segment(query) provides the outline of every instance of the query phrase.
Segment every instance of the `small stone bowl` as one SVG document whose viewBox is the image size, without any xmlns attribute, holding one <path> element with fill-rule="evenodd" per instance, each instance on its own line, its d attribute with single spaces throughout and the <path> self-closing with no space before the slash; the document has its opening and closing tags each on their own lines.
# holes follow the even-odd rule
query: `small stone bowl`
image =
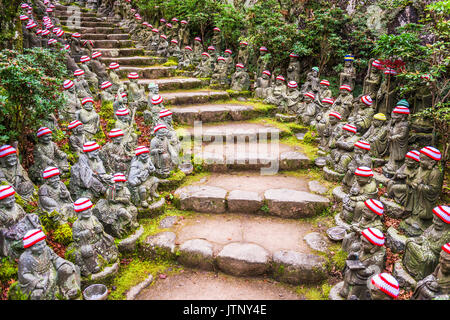
<svg viewBox="0 0 450 320">
<path fill-rule="evenodd" d="M 193 165 L 190 163 L 184 163 L 179 166 L 179 167 L 181 171 L 187 175 L 191 174 L 193 171 Z"/>
<path fill-rule="evenodd" d="M 108 295 L 108 290 L 106 286 L 102 284 L 93 284 L 89 286 L 83 291 L 84 300 L 106 300 Z"/>
</svg>

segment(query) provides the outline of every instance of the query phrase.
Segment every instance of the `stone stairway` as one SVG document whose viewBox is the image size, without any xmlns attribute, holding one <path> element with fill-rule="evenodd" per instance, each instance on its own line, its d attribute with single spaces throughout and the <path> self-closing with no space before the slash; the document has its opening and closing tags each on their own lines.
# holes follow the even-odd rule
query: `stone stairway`
<svg viewBox="0 0 450 320">
<path fill-rule="evenodd" d="M 327 251 L 311 245 L 309 239 L 314 227 L 307 219 L 315 216 L 330 206 L 330 201 L 324 196 L 313 193 L 308 185 L 309 179 L 283 173 L 311 167 L 312 163 L 299 147 L 278 142 L 280 137 L 293 134 L 268 124 L 249 121 L 262 115 L 251 103 L 237 103 L 227 91 L 212 90 L 204 80 L 186 77 L 175 76 L 175 67 L 161 66 L 168 59 L 149 56 L 147 50 L 136 48 L 126 31 L 113 22 L 103 20 L 94 13 L 82 13 L 81 26 L 78 30 L 84 39 L 94 40 L 94 50 L 102 52 L 102 61 L 107 65 L 112 62 L 120 63 L 119 75 L 126 84 L 128 72 L 136 72 L 140 75 L 139 82 L 146 87 L 153 82 L 158 85 L 165 104 L 174 114 L 174 121 L 181 126 L 179 133 L 186 142 L 186 134 L 195 143 L 196 121 L 203 121 L 198 148 L 190 151 L 193 158 L 202 163 L 204 169 L 211 172 L 208 176 L 201 180 L 182 187 L 174 192 L 179 209 L 193 212 L 184 219 L 174 216 L 167 217 L 160 226 L 161 232 L 142 240 L 142 251 L 149 260 L 160 256 L 173 258 L 186 267 L 197 269 L 220 271 L 233 276 L 265 276 L 292 285 L 317 284 L 327 278 Z M 264 172 L 273 166 L 277 169 L 267 176 Z M 62 25 L 68 19 L 61 19 Z"/>
</svg>

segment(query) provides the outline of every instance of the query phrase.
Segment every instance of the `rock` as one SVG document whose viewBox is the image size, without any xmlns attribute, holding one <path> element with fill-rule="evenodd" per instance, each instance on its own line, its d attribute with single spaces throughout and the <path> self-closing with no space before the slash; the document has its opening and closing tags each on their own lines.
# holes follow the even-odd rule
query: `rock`
<svg viewBox="0 0 450 320">
<path fill-rule="evenodd" d="M 186 164 L 181 164 L 179 167 L 180 170 L 186 175 L 190 175 L 193 171 L 193 165 L 190 163 L 184 163 Z"/>
<path fill-rule="evenodd" d="M 238 96 L 236 100 L 242 102 L 244 102 L 248 100 L 244 97 L 239 96 L 239 98 Z"/>
<path fill-rule="evenodd" d="M 238 190 L 234 190 L 229 193 L 227 198 L 228 212 L 240 212 L 253 213 L 259 211 L 263 205 L 263 200 L 261 196 L 259 196 L 257 192 L 246 191 Z"/>
<path fill-rule="evenodd" d="M 220 251 L 216 258 L 217 266 L 224 272 L 236 276 L 257 276 L 266 273 L 270 267 L 270 254 L 267 250 L 256 244 L 235 242 L 227 245 Z"/>
<path fill-rule="evenodd" d="M 147 238 L 144 242 L 143 246 L 143 250 L 148 256 L 153 257 L 156 255 L 164 255 L 169 257 L 173 257 L 175 252 L 175 243 L 176 237 L 175 233 L 171 232 L 162 232 L 155 235 L 147 237 Z"/>
<path fill-rule="evenodd" d="M 385 186 L 387 186 L 387 185 L 390 180 L 390 179 L 386 177 L 382 174 L 378 173 L 374 171 L 374 178 L 377 183 L 377 184 L 381 184 Z"/>
<path fill-rule="evenodd" d="M 300 132 L 301 133 L 296 133 L 295 135 L 298 140 L 303 141 L 304 139 L 304 137 L 306 133 Z"/>
<path fill-rule="evenodd" d="M 343 297 L 339 295 L 339 292 L 342 288 L 344 284 L 344 281 L 342 281 L 333 286 L 330 290 L 329 296 L 329 300 L 344 300 L 344 298 Z"/>
<path fill-rule="evenodd" d="M 264 192 L 264 197 L 269 208 L 269 213 L 286 218 L 293 218 L 308 217 L 312 216 L 326 208 L 329 204 L 329 200 L 327 198 L 302 191 L 286 189 L 269 189 Z"/>
<path fill-rule="evenodd" d="M 387 160 L 378 158 L 372 158 L 372 162 L 373 168 L 376 168 L 384 166 L 386 164 Z"/>
<path fill-rule="evenodd" d="M 164 209 L 165 200 L 166 199 L 162 198 L 157 201 L 152 203 L 151 203 L 149 207 L 147 208 L 138 207 L 138 218 L 145 218 L 152 217 L 154 216 L 162 213 Z"/>
<path fill-rule="evenodd" d="M 385 210 L 385 214 L 386 214 L 390 217 L 397 219 L 404 218 L 404 214 L 405 212 L 404 207 L 398 204 L 393 200 L 385 197 L 380 197 L 380 201 L 383 203 Z"/>
<path fill-rule="evenodd" d="M 344 197 L 348 194 L 344 192 L 342 186 L 340 186 L 335 188 L 334 188 L 332 192 L 333 196 L 337 201 L 342 202 L 344 198 Z"/>
<path fill-rule="evenodd" d="M 153 277 L 150 273 L 149 275 L 144 281 L 133 287 L 129 290 L 128 291 L 126 295 L 126 300 L 134 300 L 141 291 L 150 285 L 153 281 Z"/>
<path fill-rule="evenodd" d="M 213 245 L 209 242 L 205 240 L 201 239 L 193 239 L 187 241 L 180 246 L 178 256 L 178 261 L 183 265 L 194 268 L 198 268 L 204 270 L 214 270 Z"/>
<path fill-rule="evenodd" d="M 398 282 L 400 287 L 406 290 L 414 290 L 417 284 L 416 280 L 415 280 L 407 273 L 402 264 L 401 261 L 397 261 L 394 265 L 393 276 L 395 277 Z"/>
<path fill-rule="evenodd" d="M 273 256 L 273 273 L 275 280 L 283 282 L 293 284 L 293 285 L 318 283 L 326 278 L 327 269 L 325 265 L 327 261 L 322 257 L 317 255 L 300 253 L 293 251 L 288 251 L 282 250 L 274 253 Z"/>
<path fill-rule="evenodd" d="M 277 113 L 275 116 L 277 120 L 281 121 L 282 122 L 295 122 L 296 120 L 296 116 L 291 115 L 287 115 L 279 114 Z"/>
<path fill-rule="evenodd" d="M 314 161 L 314 163 L 317 167 L 322 168 L 326 165 L 326 158 L 324 157 L 317 157 Z"/>
<path fill-rule="evenodd" d="M 141 225 L 133 234 L 126 238 L 120 241 L 117 246 L 118 246 L 119 252 L 123 253 L 124 252 L 131 252 L 135 250 L 137 241 L 143 233 L 144 229 Z"/>
<path fill-rule="evenodd" d="M 117 262 L 113 264 L 113 265 L 105 267 L 103 270 L 95 274 L 92 274 L 90 278 L 90 282 L 103 282 L 117 274 L 119 267 L 119 263 Z"/>
<path fill-rule="evenodd" d="M 283 170 L 295 170 L 301 168 L 305 168 L 309 167 L 311 160 L 305 155 L 301 153 L 293 151 L 288 151 L 280 154 L 280 169 Z"/>
<path fill-rule="evenodd" d="M 226 204 L 225 206 L 227 192 L 226 190 L 218 187 L 206 186 L 189 186 L 184 188 L 176 190 L 175 195 L 179 198 L 180 202 L 180 210 L 193 210 L 198 212 L 217 213 L 222 213 L 226 211 Z"/>
<path fill-rule="evenodd" d="M 386 236 L 386 246 L 391 249 L 394 253 L 398 253 L 405 250 L 405 248 L 407 237 L 404 235 L 399 234 L 399 232 L 392 226 L 387 229 Z"/>
<path fill-rule="evenodd" d="M 324 174 L 324 178 L 328 181 L 331 181 L 340 182 L 343 178 L 345 174 L 341 174 L 334 171 L 326 166 L 324 166 L 323 169 Z"/>
<path fill-rule="evenodd" d="M 163 228 L 161 229 L 167 228 L 171 228 L 174 224 L 174 223 L 178 221 L 178 216 L 168 216 L 161 220 L 159 224 L 159 228 Z"/>
<path fill-rule="evenodd" d="M 334 227 L 328 228 L 326 232 L 328 237 L 328 238 L 334 241 L 342 241 L 345 235 L 345 228 L 338 226 Z"/>
<path fill-rule="evenodd" d="M 304 239 L 310 248 L 317 251 L 323 252 L 327 252 L 328 250 L 328 244 L 326 240 L 320 233 L 316 232 L 312 232 L 305 235 Z"/>
<path fill-rule="evenodd" d="M 328 190 L 326 187 L 322 185 L 319 181 L 313 180 L 314 181 L 309 181 L 308 184 L 310 191 L 311 191 L 315 193 L 322 194 L 326 194 Z"/>
</svg>

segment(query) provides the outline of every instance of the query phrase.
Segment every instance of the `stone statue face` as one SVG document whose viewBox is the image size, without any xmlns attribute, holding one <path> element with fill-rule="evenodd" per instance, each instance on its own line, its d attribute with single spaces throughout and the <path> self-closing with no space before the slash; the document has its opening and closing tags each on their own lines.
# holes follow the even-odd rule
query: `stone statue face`
<svg viewBox="0 0 450 320">
<path fill-rule="evenodd" d="M 91 217 L 92 213 L 92 209 L 91 208 L 86 210 L 85 210 L 79 213 L 79 217 L 82 219 L 87 219 Z"/>
<path fill-rule="evenodd" d="M 164 121 L 168 124 L 171 125 L 173 123 L 173 119 L 171 115 L 167 116 L 166 116 Z"/>
<path fill-rule="evenodd" d="M 440 267 L 441 271 L 443 274 L 448 276 L 450 273 L 450 254 L 442 250 L 441 251 L 439 259 Z"/>
<path fill-rule="evenodd" d="M 417 168 L 419 165 L 420 164 L 416 161 L 410 158 L 405 158 L 405 163 L 407 167 L 411 169 L 413 168 Z"/>
<path fill-rule="evenodd" d="M 4 157 L 2 161 L 3 166 L 8 167 L 15 167 L 17 163 L 17 156 L 14 152 L 14 154 L 11 154 Z"/>
<path fill-rule="evenodd" d="M 432 221 L 433 227 L 436 231 L 440 231 L 445 230 L 443 229 L 447 227 L 447 223 L 446 223 L 441 219 L 437 216 L 435 214 Z"/>
<path fill-rule="evenodd" d="M 86 102 L 83 107 L 84 109 L 88 111 L 92 111 L 93 110 L 93 106 L 92 102 Z"/>
<path fill-rule="evenodd" d="M 347 60 L 344 62 L 344 66 L 347 67 L 351 67 L 352 63 L 351 61 Z"/>
<path fill-rule="evenodd" d="M 163 129 L 158 130 L 156 134 L 157 136 L 158 137 L 163 138 L 161 137 L 167 136 L 168 130 L 163 128 Z"/>
<path fill-rule="evenodd" d="M 40 137 L 39 138 L 39 142 L 46 145 L 50 143 L 52 140 L 52 135 L 50 134 L 46 134 Z"/>
<path fill-rule="evenodd" d="M 86 153 L 87 157 L 92 160 L 93 159 L 94 159 L 98 158 L 99 152 L 100 150 L 99 149 L 89 152 Z"/>
<path fill-rule="evenodd" d="M 53 176 L 47 179 L 45 180 L 47 180 L 47 184 L 54 188 L 55 188 L 59 185 L 60 179 L 59 175 L 55 175 L 57 176 Z"/>
<path fill-rule="evenodd" d="M 362 149 L 358 147 L 356 147 L 354 148 L 354 152 L 356 155 L 360 155 L 360 156 L 364 154 L 366 150 Z"/>
<path fill-rule="evenodd" d="M 73 129 L 73 133 L 77 135 L 83 133 L 83 125 L 80 125 L 78 126 Z"/>
<path fill-rule="evenodd" d="M 119 118 L 122 122 L 129 123 L 131 119 L 130 115 L 128 114 L 129 115 L 120 116 Z"/>
<path fill-rule="evenodd" d="M 404 115 L 399 113 L 396 113 L 392 112 L 391 115 L 392 120 L 396 123 L 402 121 L 404 117 Z"/>
<path fill-rule="evenodd" d="M 377 119 L 373 119 L 372 124 L 373 122 L 374 127 L 379 127 L 383 125 L 384 121 L 382 121 Z"/>
<path fill-rule="evenodd" d="M 116 182 L 115 184 L 115 188 L 116 190 L 120 190 L 123 189 L 124 185 L 124 182 L 123 182 L 119 181 L 121 182 Z"/>
<path fill-rule="evenodd" d="M 116 144 L 121 144 L 123 140 L 123 137 L 125 136 L 116 136 L 118 137 L 113 137 L 112 140 L 113 143 Z"/>
<path fill-rule="evenodd" d="M 360 186 L 366 185 L 367 184 L 371 181 L 372 177 L 365 177 L 357 175 L 355 175 L 355 178 L 357 182 Z"/>
<path fill-rule="evenodd" d="M 420 167 L 425 170 L 429 170 L 433 168 L 433 167 L 436 163 L 436 161 L 425 155 L 421 153 L 420 154 Z"/>
<path fill-rule="evenodd" d="M 318 76 L 318 72 L 316 70 L 312 70 L 312 74 L 315 78 L 316 77 Z"/>
<path fill-rule="evenodd" d="M 224 55 L 225 58 L 229 58 L 231 55 L 227 52 L 225 52 Z"/>
<path fill-rule="evenodd" d="M 374 245 L 368 241 L 365 237 L 361 235 L 360 237 L 361 243 L 361 247 L 363 252 L 368 253 L 373 249 Z"/>
<path fill-rule="evenodd" d="M 15 198 L 13 194 L 12 196 L 10 196 L 1 200 L 0 201 L 0 207 L 3 208 L 10 209 L 14 208 L 15 204 Z"/>
<path fill-rule="evenodd" d="M 333 116 L 329 116 L 329 121 L 330 125 L 334 125 L 338 123 L 339 120 L 335 117 Z"/>
<path fill-rule="evenodd" d="M 138 158 L 140 161 L 144 163 L 148 161 L 149 157 L 149 154 L 148 153 L 144 153 L 140 155 L 139 154 Z M 161 131 L 160 129 L 158 132 Z"/>
<path fill-rule="evenodd" d="M 46 246 L 46 244 L 45 240 L 42 240 L 38 242 L 37 243 L 30 247 L 30 249 L 33 255 L 41 255 L 43 253 Z"/>
<path fill-rule="evenodd" d="M 262 74 L 262 78 L 265 80 L 268 80 L 269 78 L 270 77 L 266 74 Z"/>
<path fill-rule="evenodd" d="M 362 220 L 365 222 L 370 222 L 376 219 L 377 216 L 369 209 L 364 205 L 362 212 Z"/>
</svg>

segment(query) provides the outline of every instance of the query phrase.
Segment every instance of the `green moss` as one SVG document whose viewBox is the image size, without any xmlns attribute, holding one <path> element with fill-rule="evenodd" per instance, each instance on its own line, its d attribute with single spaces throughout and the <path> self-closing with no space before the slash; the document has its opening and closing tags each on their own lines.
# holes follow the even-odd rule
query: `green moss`
<svg viewBox="0 0 450 320">
<path fill-rule="evenodd" d="M 318 286 L 300 286 L 296 288 L 297 295 L 298 294 L 303 296 L 308 300 L 328 300 L 329 293 L 331 289 L 331 286 L 325 281 L 322 285 Z"/>
<path fill-rule="evenodd" d="M 8 259 L 10 258 L 4 257 L 0 259 L 0 282 L 6 283 L 12 279 L 17 280 L 18 264 L 13 260 Z"/>
<path fill-rule="evenodd" d="M 22 292 L 18 282 L 14 282 L 10 287 L 8 293 L 8 300 L 27 300 L 29 299 L 29 295 Z"/>
<path fill-rule="evenodd" d="M 70 244 L 73 240 L 72 233 L 72 228 L 68 225 L 70 224 L 62 224 L 55 229 L 54 234 L 54 240 L 57 242 L 66 246 Z"/>
<path fill-rule="evenodd" d="M 101 119 L 105 119 L 107 122 L 106 129 L 108 132 L 112 129 L 114 129 L 116 120 L 115 119 L 114 115 L 113 102 L 107 101 L 109 102 L 103 102 L 102 105 L 99 115 Z"/>
</svg>

